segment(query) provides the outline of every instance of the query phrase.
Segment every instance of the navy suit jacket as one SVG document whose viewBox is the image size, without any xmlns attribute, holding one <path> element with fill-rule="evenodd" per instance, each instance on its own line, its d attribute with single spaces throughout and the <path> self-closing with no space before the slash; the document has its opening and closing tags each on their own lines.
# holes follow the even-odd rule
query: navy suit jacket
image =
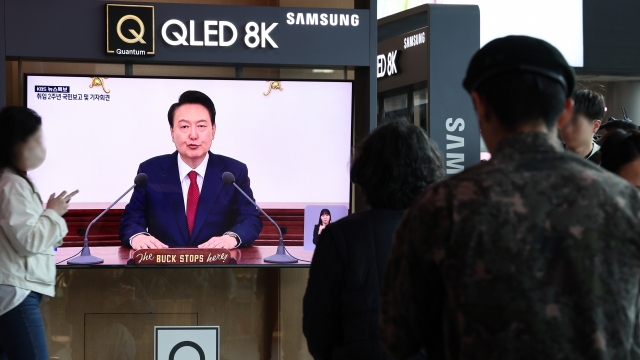
<svg viewBox="0 0 640 360">
<path fill-rule="evenodd" d="M 242 246 L 248 246 L 258 237 L 263 225 L 256 207 L 231 185 L 225 185 L 221 177 L 223 172 L 230 172 L 235 175 L 237 185 L 253 199 L 253 195 L 249 183 L 247 166 L 239 161 L 223 156 L 210 153 L 197 209 L 193 232 L 189 235 L 177 158 L 178 153 L 154 157 L 140 164 L 138 173 L 146 173 L 148 177 L 147 187 L 135 187 L 131 200 L 126 207 L 121 221 L 119 233 L 123 245 L 129 247 L 129 238 L 138 233 L 147 232 L 168 246 L 177 247 L 197 246 L 216 236 L 221 236 L 228 231 L 238 234 L 242 241 Z"/>
</svg>

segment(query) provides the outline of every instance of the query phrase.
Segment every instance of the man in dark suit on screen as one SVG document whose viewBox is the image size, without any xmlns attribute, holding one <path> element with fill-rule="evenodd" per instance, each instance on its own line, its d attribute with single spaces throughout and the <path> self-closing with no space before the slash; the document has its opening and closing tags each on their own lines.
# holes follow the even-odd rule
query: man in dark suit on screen
<svg viewBox="0 0 640 360">
<path fill-rule="evenodd" d="M 177 149 L 173 154 L 154 157 L 140 164 L 138 172 L 148 174 L 148 183 L 146 187 L 136 187 L 129 203 L 126 207 L 122 218 L 119 232 L 123 245 L 137 249 L 176 247 L 224 248 L 228 249 L 249 246 L 257 237 L 263 227 L 257 209 L 232 186 L 225 186 L 221 174 L 228 171 L 235 175 L 237 185 L 253 198 L 249 182 L 247 166 L 239 161 L 209 152 L 216 130 L 214 104 L 208 96 L 198 91 L 187 91 L 180 96 L 178 103 L 173 104 L 168 113 L 171 135 Z"/>
</svg>

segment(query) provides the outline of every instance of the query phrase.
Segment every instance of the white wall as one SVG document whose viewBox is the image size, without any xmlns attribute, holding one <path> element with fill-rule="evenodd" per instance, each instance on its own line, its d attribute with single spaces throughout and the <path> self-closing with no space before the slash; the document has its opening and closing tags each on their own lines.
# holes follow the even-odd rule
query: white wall
<svg viewBox="0 0 640 360">
<path fill-rule="evenodd" d="M 584 62 L 583 55 L 583 0 L 441 0 L 378 0 L 378 19 L 423 4 L 472 4 L 479 5 L 481 21 L 481 46 L 496 38 L 511 35 L 526 35 L 544 39 L 558 48 L 567 59 L 570 65 L 577 67 L 582 67 Z"/>
</svg>

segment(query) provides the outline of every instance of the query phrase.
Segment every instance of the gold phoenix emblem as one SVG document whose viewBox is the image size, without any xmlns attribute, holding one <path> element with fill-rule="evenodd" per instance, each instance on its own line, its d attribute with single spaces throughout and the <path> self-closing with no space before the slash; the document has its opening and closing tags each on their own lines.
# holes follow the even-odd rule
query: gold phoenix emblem
<svg viewBox="0 0 640 360">
<path fill-rule="evenodd" d="M 121 40 L 127 43 L 131 44 L 139 42 L 143 44 L 147 44 L 143 39 L 143 37 L 145 32 L 145 28 L 143 23 L 139 17 L 132 15 L 126 15 L 121 18 L 118 22 L 116 28 L 117 33 Z M 128 29 L 135 38 L 128 38 L 123 35 L 121 29 L 122 24 L 127 20 L 133 20 L 137 22 L 140 27 L 139 33 L 138 33 L 132 29 Z"/>
<path fill-rule="evenodd" d="M 283 91 L 283 89 L 281 86 L 280 81 L 268 81 L 269 83 L 269 87 L 267 92 L 262 94 L 265 96 L 268 96 L 271 92 L 273 90 L 278 90 Z"/>
<path fill-rule="evenodd" d="M 93 76 L 92 81 L 89 87 L 91 88 L 96 87 L 102 87 L 103 91 L 108 94 L 110 93 L 110 90 L 107 90 L 105 87 L 104 79 L 105 80 L 109 78 L 99 77 L 94 77 Z"/>
</svg>

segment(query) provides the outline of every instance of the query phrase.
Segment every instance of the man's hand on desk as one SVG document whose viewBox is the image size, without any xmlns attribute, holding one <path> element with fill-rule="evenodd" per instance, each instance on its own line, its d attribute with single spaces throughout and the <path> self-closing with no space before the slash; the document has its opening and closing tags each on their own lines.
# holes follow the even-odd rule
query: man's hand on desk
<svg viewBox="0 0 640 360">
<path fill-rule="evenodd" d="M 168 248 L 168 246 L 164 244 L 152 236 L 143 234 L 139 234 L 132 238 L 131 243 L 133 250 L 146 249 L 157 249 Z"/>
<path fill-rule="evenodd" d="M 236 247 L 238 243 L 235 237 L 228 235 L 224 235 L 220 237 L 213 237 L 208 241 L 198 246 L 198 248 L 217 248 L 232 249 Z"/>
</svg>

